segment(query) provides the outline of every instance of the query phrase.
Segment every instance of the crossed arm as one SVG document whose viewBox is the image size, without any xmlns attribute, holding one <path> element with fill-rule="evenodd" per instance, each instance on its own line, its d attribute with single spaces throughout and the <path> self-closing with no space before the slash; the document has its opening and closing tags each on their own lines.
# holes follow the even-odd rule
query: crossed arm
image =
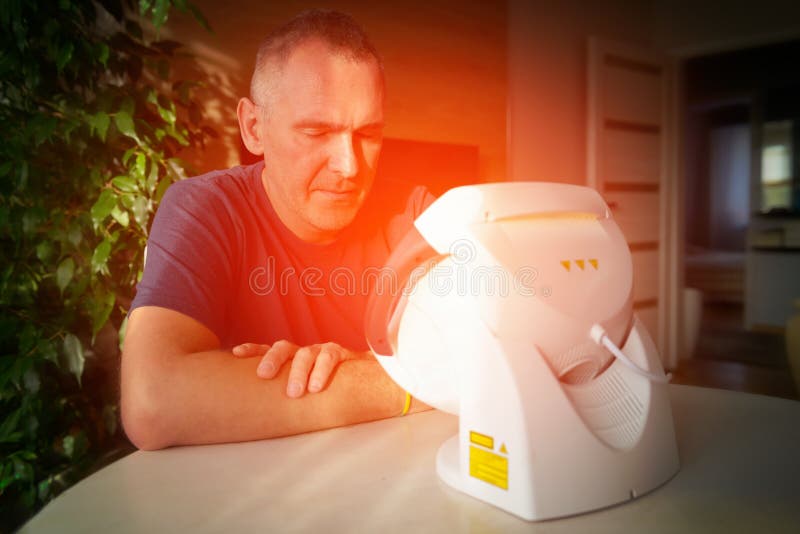
<svg viewBox="0 0 800 534">
<path fill-rule="evenodd" d="M 141 307 L 133 311 L 129 319 L 123 349 L 121 375 L 121 410 L 123 425 L 131 441 L 139 448 L 149 450 L 179 445 L 244 441 L 283 436 L 400 415 L 406 393 L 391 380 L 370 354 L 351 352 L 334 345 L 321 347 L 299 348 L 287 343 L 270 347 L 258 345 L 239 346 L 234 352 L 220 350 L 217 337 L 198 321 L 178 312 L 158 307 Z M 414 403 L 411 411 L 427 409 L 423 403 Z M 289 359 L 297 359 L 285 366 Z"/>
</svg>

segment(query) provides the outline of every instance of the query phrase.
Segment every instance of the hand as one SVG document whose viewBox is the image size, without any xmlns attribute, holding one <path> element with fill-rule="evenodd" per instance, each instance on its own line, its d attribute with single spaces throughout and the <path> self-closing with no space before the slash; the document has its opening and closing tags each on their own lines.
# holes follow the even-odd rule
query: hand
<svg viewBox="0 0 800 534">
<path fill-rule="evenodd" d="M 280 340 L 272 345 L 247 343 L 233 347 L 232 351 L 234 356 L 242 358 L 251 357 L 262 357 L 255 373 L 261 378 L 270 379 L 275 377 L 280 369 L 288 360 L 292 358 L 286 393 L 290 398 L 300 398 L 306 391 L 313 393 L 321 391 L 327 384 L 333 371 L 338 364 L 347 360 L 369 358 L 372 354 L 368 351 L 364 352 L 352 351 L 332 342 L 301 347 L 286 340 Z"/>
</svg>

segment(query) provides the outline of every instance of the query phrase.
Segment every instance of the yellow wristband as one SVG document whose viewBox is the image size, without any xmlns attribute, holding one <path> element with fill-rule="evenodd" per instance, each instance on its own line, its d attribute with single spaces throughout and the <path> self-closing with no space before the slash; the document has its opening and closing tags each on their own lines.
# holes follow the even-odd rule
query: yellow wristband
<svg viewBox="0 0 800 534">
<path fill-rule="evenodd" d="M 411 403 L 412 397 L 409 392 L 406 391 L 406 393 L 404 405 L 403 409 L 400 415 L 405 416 L 409 411 Z"/>
</svg>

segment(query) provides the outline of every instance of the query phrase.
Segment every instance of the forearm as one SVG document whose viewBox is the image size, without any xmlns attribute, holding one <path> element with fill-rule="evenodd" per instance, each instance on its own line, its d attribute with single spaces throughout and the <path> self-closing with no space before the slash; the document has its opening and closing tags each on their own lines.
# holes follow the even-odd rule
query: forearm
<svg viewBox="0 0 800 534">
<path fill-rule="evenodd" d="M 308 393 L 298 399 L 290 398 L 285 394 L 289 368 L 285 365 L 275 378 L 267 380 L 257 378 L 255 370 L 259 360 L 255 358 L 239 359 L 224 351 L 209 351 L 198 353 L 151 358 L 149 362 L 132 362 L 123 357 L 122 407 L 124 427 L 138 447 L 150 449 L 178 445 L 254 440 L 294 434 L 395 416 L 402 410 L 405 394 L 388 376 L 375 360 L 351 360 L 340 363 L 325 390 L 315 393 Z"/>
</svg>

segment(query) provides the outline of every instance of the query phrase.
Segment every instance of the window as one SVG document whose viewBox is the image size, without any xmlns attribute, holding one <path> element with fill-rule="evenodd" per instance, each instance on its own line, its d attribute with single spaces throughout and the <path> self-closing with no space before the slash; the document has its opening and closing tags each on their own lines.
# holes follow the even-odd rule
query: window
<svg viewBox="0 0 800 534">
<path fill-rule="evenodd" d="M 789 120 L 765 122 L 763 126 L 763 135 L 761 165 L 761 211 L 766 212 L 775 209 L 790 209 L 792 205 L 792 156 L 793 140 L 792 135 L 793 121 Z"/>
</svg>

